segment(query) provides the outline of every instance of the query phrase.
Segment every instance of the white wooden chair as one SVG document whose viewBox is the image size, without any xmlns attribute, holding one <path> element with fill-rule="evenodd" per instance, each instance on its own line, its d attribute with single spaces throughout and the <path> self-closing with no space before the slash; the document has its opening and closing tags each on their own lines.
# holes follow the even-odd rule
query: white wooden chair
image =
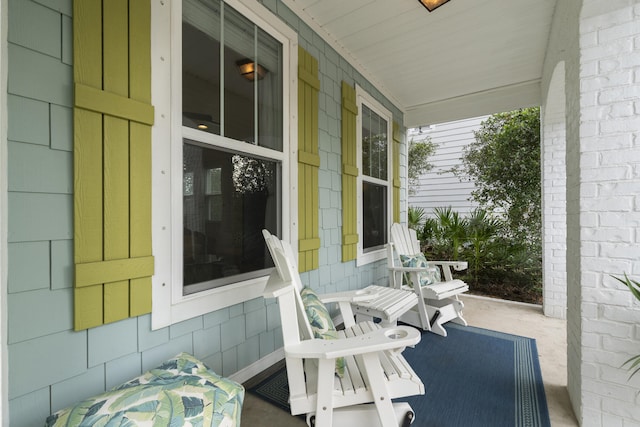
<svg viewBox="0 0 640 427">
<path fill-rule="evenodd" d="M 308 426 L 328 427 L 335 426 L 363 427 L 376 426 L 407 426 L 414 420 L 414 413 L 407 402 L 392 402 L 393 399 L 424 393 L 424 385 L 401 354 L 405 347 L 417 344 L 420 340 L 420 331 L 408 326 L 384 328 L 372 322 L 355 323 L 352 313 L 343 314 L 345 329 L 338 332 L 338 339 L 323 339 L 315 338 L 299 292 L 300 280 L 290 246 L 265 231 L 265 237 L 276 267 L 270 276 L 264 292 L 265 298 L 277 298 L 280 312 L 287 373 L 290 396 L 289 401 L 292 415 L 307 414 Z M 336 359 L 342 357 L 345 361 L 345 371 L 342 378 L 335 374 Z M 334 296 L 334 302 L 339 302 L 339 307 L 351 311 L 349 302 L 343 304 Z"/>
<path fill-rule="evenodd" d="M 354 315 L 357 322 L 380 320 L 381 326 L 386 327 L 395 326 L 399 317 L 418 304 L 418 299 L 415 293 L 411 291 L 396 289 L 384 286 L 371 285 L 359 290 L 318 295 L 324 304 L 337 303 L 339 310 L 345 324 L 352 324 Z M 267 229 L 262 231 L 269 250 L 273 258 L 273 247 L 279 247 L 285 251 L 285 255 L 291 260 L 293 267 L 297 266 L 295 255 L 288 244 L 283 245 L 277 237 L 273 237 Z M 303 286 L 297 274 L 295 278 L 298 292 L 302 290 Z"/>
<path fill-rule="evenodd" d="M 458 295 L 465 292 L 469 289 L 466 283 L 458 279 L 452 279 L 451 268 L 457 271 L 466 269 L 468 264 L 463 261 L 428 261 L 429 267 L 411 267 L 403 266 L 400 256 L 411 257 L 421 254 L 421 250 L 416 231 L 398 223 L 394 223 L 391 228 L 390 242 L 388 246 L 388 265 L 390 273 L 390 285 L 395 288 L 404 289 L 413 289 L 418 296 L 419 302 L 416 307 L 403 315 L 400 320 L 411 325 L 427 330 L 446 337 L 447 333 L 443 326 L 446 322 L 451 321 L 466 326 L 467 322 L 463 317 L 463 302 L 459 300 Z M 440 269 L 444 277 L 443 281 L 438 282 L 427 285 L 421 284 L 422 274 L 430 274 L 437 273 L 436 269 Z"/>
</svg>

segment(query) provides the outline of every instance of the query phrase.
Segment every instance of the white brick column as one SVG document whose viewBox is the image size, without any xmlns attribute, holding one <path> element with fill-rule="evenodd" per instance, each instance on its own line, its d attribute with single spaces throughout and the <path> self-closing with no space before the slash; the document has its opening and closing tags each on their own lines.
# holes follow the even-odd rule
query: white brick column
<svg viewBox="0 0 640 427">
<path fill-rule="evenodd" d="M 640 304 L 633 299 L 629 291 L 609 276 L 626 274 L 640 280 L 640 129 L 640 6 L 631 0 L 583 0 L 580 25 L 580 140 L 578 153 L 568 152 L 568 196 L 573 188 L 577 189 L 578 199 L 568 200 L 569 224 L 569 249 L 576 248 L 571 239 L 579 238 L 577 266 L 568 266 L 570 278 L 577 280 L 580 288 L 580 322 L 579 333 L 581 372 L 580 419 L 583 426 L 623 426 L 640 424 L 640 377 L 627 381 L 628 373 L 620 365 L 632 355 L 640 353 Z M 571 186 L 572 173 L 579 173 L 577 187 Z M 578 163 L 578 171 L 570 167 Z M 574 271 L 578 277 L 571 277 Z"/>
<path fill-rule="evenodd" d="M 566 130 L 565 63 L 561 62 L 555 67 L 547 93 L 546 102 L 541 111 L 542 143 L 542 185 L 543 191 L 542 202 L 543 240 L 543 306 L 545 315 L 562 319 L 566 318 L 567 300 L 566 249 L 567 230 L 566 205 Z"/>
</svg>

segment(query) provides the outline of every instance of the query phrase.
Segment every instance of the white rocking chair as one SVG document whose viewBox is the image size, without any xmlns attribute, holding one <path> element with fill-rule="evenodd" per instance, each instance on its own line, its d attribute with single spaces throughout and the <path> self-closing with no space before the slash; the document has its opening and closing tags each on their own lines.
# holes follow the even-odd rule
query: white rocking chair
<svg viewBox="0 0 640 427">
<path fill-rule="evenodd" d="M 349 313 L 343 314 L 345 329 L 337 332 L 337 339 L 325 339 L 315 338 L 299 290 L 300 280 L 290 246 L 264 230 L 264 236 L 276 266 L 268 281 L 264 293 L 265 298 L 277 298 L 280 311 L 289 391 L 290 410 L 292 415 L 307 414 L 307 425 L 320 427 L 343 426 L 355 427 L 360 426 L 408 426 L 416 416 L 407 402 L 392 402 L 393 399 L 414 395 L 424 394 L 424 385 L 400 353 L 407 347 L 417 344 L 420 340 L 420 331 L 408 326 L 384 328 L 372 322 L 355 323 L 348 303 L 339 304 L 340 309 L 345 308 Z M 335 374 L 336 362 L 338 358 L 344 358 L 344 374 L 341 378 Z M 344 299 L 352 298 L 348 292 Z"/>
<path fill-rule="evenodd" d="M 446 337 L 447 333 L 442 324 L 450 321 L 466 326 L 467 322 L 462 316 L 463 302 L 459 300 L 458 295 L 465 292 L 469 289 L 467 284 L 461 280 L 452 278 L 451 268 L 457 271 L 466 269 L 468 264 L 463 261 L 428 261 L 428 267 L 413 267 L 403 266 L 401 260 L 402 256 L 409 258 L 421 254 L 421 250 L 416 231 L 398 223 L 394 223 L 391 228 L 390 242 L 388 246 L 388 265 L 390 272 L 391 287 L 403 289 L 413 289 L 418 296 L 419 302 L 416 307 L 403 315 L 400 320 L 409 324 L 437 334 Z M 423 274 L 439 275 L 436 269 L 441 269 L 445 280 L 425 285 L 421 279 Z M 407 279 L 403 282 L 403 277 Z"/>
</svg>

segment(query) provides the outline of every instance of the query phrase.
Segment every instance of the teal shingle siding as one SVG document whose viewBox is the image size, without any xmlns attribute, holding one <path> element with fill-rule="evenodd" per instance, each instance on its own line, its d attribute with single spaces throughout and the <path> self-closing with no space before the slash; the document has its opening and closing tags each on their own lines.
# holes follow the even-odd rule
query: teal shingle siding
<svg viewBox="0 0 640 427">
<path fill-rule="evenodd" d="M 52 149 L 61 150 L 72 152 L 73 150 L 73 117 L 71 108 L 57 105 L 51 104 L 50 113 L 50 122 L 51 126 L 50 145 Z"/>
<path fill-rule="evenodd" d="M 9 356 L 9 390 L 11 427 L 41 425 L 49 413 L 71 402 L 113 386 L 139 374 L 181 351 L 192 352 L 220 374 L 230 375 L 282 347 L 280 322 L 276 303 L 258 298 L 156 331 L 151 331 L 151 315 L 145 315 L 82 332 L 72 332 L 70 295 L 73 277 L 72 112 L 72 0 L 9 0 L 8 88 L 9 222 Z M 386 100 L 342 58 L 279 1 L 266 0 L 262 3 L 300 32 L 300 45 L 318 59 L 321 84 L 319 96 L 319 151 L 322 167 L 320 171 L 320 269 L 303 275 L 303 280 L 322 292 L 345 290 L 386 281 L 386 271 L 377 264 L 356 268 L 354 262 L 342 264 L 340 260 L 340 86 L 342 80 L 361 85 L 394 113 L 394 119 L 402 123 L 400 111 Z"/>
<path fill-rule="evenodd" d="M 65 380 L 85 372 L 87 368 L 87 344 L 86 333 L 74 333 L 69 330 L 24 341 L 9 345 L 9 400 Z M 9 334 L 20 326 L 9 321 Z"/>
<path fill-rule="evenodd" d="M 52 240 L 50 243 L 50 258 L 51 268 L 50 272 L 51 286 L 53 290 L 57 289 L 72 288 L 73 272 L 73 244 L 72 240 Z"/>
<path fill-rule="evenodd" d="M 125 382 L 142 374 L 141 353 L 133 353 L 131 354 L 105 363 L 105 376 L 106 388 L 109 389 Z"/>
<path fill-rule="evenodd" d="M 12 344 L 52 334 L 70 329 L 72 325 L 73 297 L 70 289 L 65 289 L 52 291 L 47 289 L 27 292 L 13 293 L 8 296 L 8 321 L 10 325 L 20 325 L 20 327 L 11 327 L 8 332 L 8 343 Z"/>
<path fill-rule="evenodd" d="M 10 121 L 11 125 L 8 130 L 8 141 L 24 142 L 46 146 L 49 146 L 49 103 L 14 95 L 9 95 L 7 99 L 8 120 Z"/>
<path fill-rule="evenodd" d="M 105 369 L 104 365 L 100 365 L 87 370 L 80 375 L 68 379 L 57 383 L 51 386 L 51 406 L 53 412 L 64 408 L 86 397 L 101 393 L 105 388 Z"/>
<path fill-rule="evenodd" d="M 137 318 L 130 318 L 101 327 L 88 330 L 88 366 L 91 367 L 103 364 L 111 360 L 114 360 L 137 352 Z"/>
<path fill-rule="evenodd" d="M 10 267 L 8 281 L 8 289 L 9 293 L 23 292 L 41 289 L 48 289 L 50 286 L 50 245 L 48 241 L 41 241 L 39 242 L 26 242 L 12 243 L 8 245 L 8 260 Z"/>
<path fill-rule="evenodd" d="M 49 415 L 50 409 L 50 387 L 46 387 L 41 389 L 14 399 L 11 401 L 10 416 L 10 426 L 43 426 L 43 420 Z"/>
<path fill-rule="evenodd" d="M 59 171 L 66 171 L 73 167 L 72 153 L 67 151 L 53 150 L 46 146 L 21 143 L 9 141 L 9 174 L 10 178 L 9 186 L 13 192 L 25 192 L 71 194 L 73 186 L 72 178 L 69 174 L 59 173 Z"/>
</svg>

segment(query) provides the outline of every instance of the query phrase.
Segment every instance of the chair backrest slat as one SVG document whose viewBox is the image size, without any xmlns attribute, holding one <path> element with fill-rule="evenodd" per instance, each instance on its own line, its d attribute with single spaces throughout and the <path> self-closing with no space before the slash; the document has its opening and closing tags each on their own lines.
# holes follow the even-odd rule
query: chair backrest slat
<svg viewBox="0 0 640 427">
<path fill-rule="evenodd" d="M 292 289 L 294 298 L 296 315 L 300 338 L 304 340 L 314 338 L 313 334 L 300 294 L 302 287 L 302 283 L 295 262 L 295 257 L 290 245 L 286 242 L 279 239 L 275 236 L 270 234 L 268 230 L 263 230 L 263 234 L 277 271 L 283 281 L 291 281 L 294 285 Z"/>
<path fill-rule="evenodd" d="M 414 255 L 420 252 L 420 245 L 418 240 L 416 231 L 398 223 L 394 223 L 391 228 L 391 241 L 395 247 L 395 249 L 399 255 Z"/>
</svg>

